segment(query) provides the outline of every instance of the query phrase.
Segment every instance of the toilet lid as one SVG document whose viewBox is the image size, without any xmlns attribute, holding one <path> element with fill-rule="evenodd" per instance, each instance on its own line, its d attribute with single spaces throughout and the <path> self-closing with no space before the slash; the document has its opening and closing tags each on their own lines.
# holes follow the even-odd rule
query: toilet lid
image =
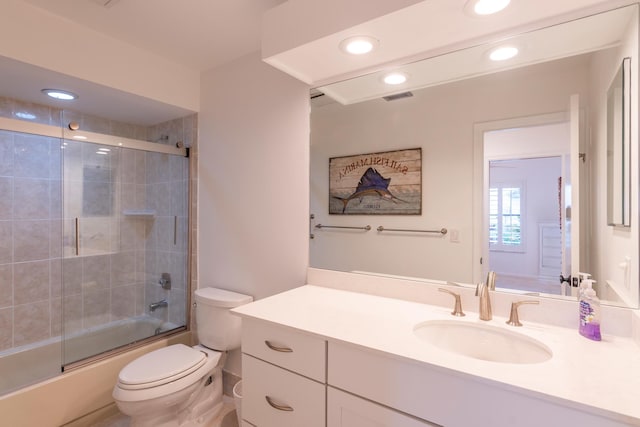
<svg viewBox="0 0 640 427">
<path fill-rule="evenodd" d="M 206 363 L 208 357 L 205 353 L 182 344 L 176 344 L 153 351 L 142 356 L 125 366 L 119 373 L 119 386 L 125 389 L 140 389 L 156 387 L 181 378 L 193 372 Z"/>
</svg>

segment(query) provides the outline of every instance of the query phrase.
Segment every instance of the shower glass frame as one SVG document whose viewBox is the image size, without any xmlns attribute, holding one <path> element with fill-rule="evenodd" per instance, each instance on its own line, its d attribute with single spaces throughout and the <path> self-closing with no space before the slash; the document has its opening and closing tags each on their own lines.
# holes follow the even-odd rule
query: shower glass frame
<svg viewBox="0 0 640 427">
<path fill-rule="evenodd" d="M 158 337 L 187 329 L 190 281 L 190 202 L 189 149 L 79 130 L 70 125 L 63 128 L 62 161 L 63 179 L 62 262 L 63 280 L 62 371 L 67 371 L 153 340 Z M 151 310 L 151 303 L 165 302 L 155 309 Z"/>
</svg>

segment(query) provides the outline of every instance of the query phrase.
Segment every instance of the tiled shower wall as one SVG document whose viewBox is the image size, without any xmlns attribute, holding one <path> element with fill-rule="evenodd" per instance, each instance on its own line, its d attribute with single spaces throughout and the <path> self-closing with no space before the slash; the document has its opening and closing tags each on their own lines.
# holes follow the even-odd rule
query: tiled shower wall
<svg viewBox="0 0 640 427">
<path fill-rule="evenodd" d="M 186 263 L 188 246 L 187 194 L 188 162 L 183 158 L 128 149 L 114 149 L 106 155 L 96 155 L 96 144 L 67 144 L 64 149 L 65 181 L 61 181 L 60 139 L 0 132 L 0 351 L 61 335 L 63 316 L 67 333 L 147 312 L 148 303 L 165 298 L 169 301 L 169 309 L 159 309 L 153 315 L 180 325 L 184 320 L 188 284 Z M 195 152 L 197 115 L 146 128 L 64 111 L 64 122 L 75 120 L 85 130 L 170 144 L 181 141 Z M 0 97 L 0 116 L 19 118 L 18 113 L 36 115 L 32 121 L 60 126 L 62 111 Z M 65 197 L 64 218 L 61 197 L 63 185 L 67 194 L 82 187 L 84 196 L 94 194 L 93 200 Z M 75 250 L 74 217 L 80 217 L 81 257 L 72 256 Z M 158 283 L 161 271 L 171 273 L 173 287 L 171 291 L 163 291 Z M 156 216 L 142 217 L 122 214 L 129 209 L 155 209 Z M 184 237 L 174 240 L 173 233 L 175 220 Z"/>
</svg>

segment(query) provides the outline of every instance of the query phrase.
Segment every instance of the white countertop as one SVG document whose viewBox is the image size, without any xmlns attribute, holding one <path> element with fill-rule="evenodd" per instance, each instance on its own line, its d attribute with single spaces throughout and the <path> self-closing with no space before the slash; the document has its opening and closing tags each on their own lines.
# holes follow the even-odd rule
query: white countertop
<svg viewBox="0 0 640 427">
<path fill-rule="evenodd" d="M 449 308 L 311 285 L 306 285 L 232 310 L 239 315 L 279 324 L 335 341 L 348 342 L 364 348 L 383 352 L 389 355 L 443 369 L 454 375 L 473 376 L 473 379 L 569 407 L 608 417 L 618 421 L 640 426 L 640 347 L 630 338 L 605 335 L 600 343 L 581 337 L 576 330 L 522 320 L 524 327 L 506 326 L 504 317 L 494 316 L 490 322 L 479 321 L 477 313 L 468 312 L 466 317 L 459 318 L 451 316 Z M 554 356 L 548 361 L 535 364 L 520 364 L 498 363 L 478 360 L 442 350 L 419 339 L 413 332 L 415 325 L 428 320 L 449 320 L 495 326 L 526 335 L 547 344 Z"/>
</svg>

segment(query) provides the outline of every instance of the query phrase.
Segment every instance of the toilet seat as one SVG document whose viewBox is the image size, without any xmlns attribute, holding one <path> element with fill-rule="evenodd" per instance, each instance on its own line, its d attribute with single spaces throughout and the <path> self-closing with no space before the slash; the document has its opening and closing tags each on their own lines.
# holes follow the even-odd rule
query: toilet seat
<svg viewBox="0 0 640 427">
<path fill-rule="evenodd" d="M 208 362 L 209 354 L 181 344 L 176 344 L 153 351 L 144 355 L 125 366 L 119 374 L 118 385 L 122 390 L 139 390 L 158 387 L 185 377 L 196 371 Z"/>
</svg>

